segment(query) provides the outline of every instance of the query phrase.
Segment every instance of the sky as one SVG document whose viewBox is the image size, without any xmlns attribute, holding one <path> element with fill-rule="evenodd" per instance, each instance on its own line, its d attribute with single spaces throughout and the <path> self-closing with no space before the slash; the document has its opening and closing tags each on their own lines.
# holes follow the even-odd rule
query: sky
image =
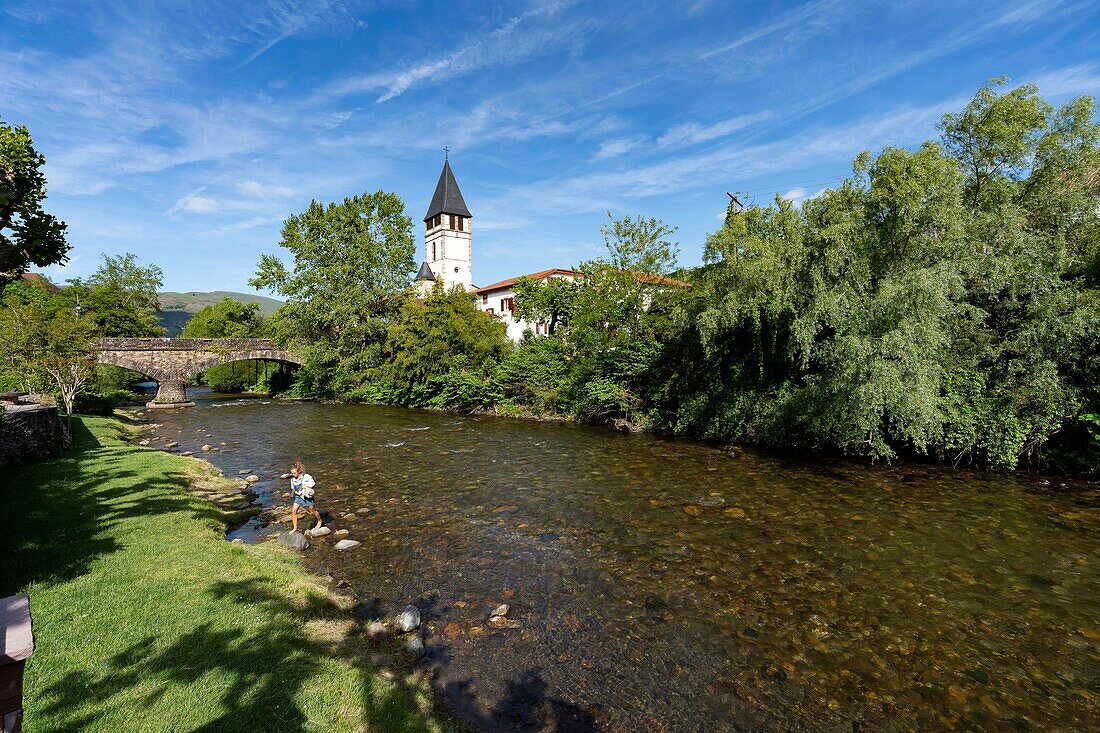
<svg viewBox="0 0 1100 733">
<path fill-rule="evenodd" d="M 262 253 L 277 253 L 281 223 L 314 200 L 327 202 L 382 188 L 404 199 L 423 259 L 423 219 L 448 146 L 454 172 L 473 216 L 473 282 L 483 284 L 551 267 L 567 267 L 600 254 L 605 213 L 656 216 L 677 229 L 681 265 L 700 264 L 706 236 L 720 227 L 730 190 L 763 205 L 780 196 L 798 201 L 841 182 L 859 151 L 892 145 L 912 148 L 936 136 L 936 123 L 945 112 L 961 109 L 981 85 L 997 75 L 1036 85 L 1056 105 L 1080 95 L 1100 95 L 1100 0 L 805 1 L 543 2 L 340 2 L 336 0 L 255 0 L 237 3 L 7 0 L 0 1 L 0 120 L 29 127 L 37 148 L 47 157 L 48 211 L 68 223 L 71 260 L 44 270 L 55 282 L 92 273 L 103 254 L 131 253 L 162 268 L 167 291 L 244 290 Z"/>
</svg>

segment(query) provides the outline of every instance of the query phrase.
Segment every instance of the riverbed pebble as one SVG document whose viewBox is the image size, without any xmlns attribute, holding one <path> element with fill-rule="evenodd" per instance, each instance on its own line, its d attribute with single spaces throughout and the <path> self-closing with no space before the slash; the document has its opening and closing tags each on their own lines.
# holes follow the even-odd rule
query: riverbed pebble
<svg viewBox="0 0 1100 733">
<path fill-rule="evenodd" d="M 333 546 L 337 550 L 345 550 L 357 548 L 362 544 L 360 541 L 347 539 L 341 539 Z"/>
<path fill-rule="evenodd" d="M 330 527 L 322 526 L 309 530 L 309 534 L 314 537 L 319 537 L 329 535 L 332 531 Z"/>
<path fill-rule="evenodd" d="M 300 551 L 309 548 L 310 543 L 302 533 L 297 531 L 290 531 L 278 535 L 277 540 L 278 543 L 291 549 Z"/>
<path fill-rule="evenodd" d="M 383 639 L 388 635 L 388 629 L 381 621 L 374 621 L 369 624 L 366 629 L 366 634 L 369 639 L 376 641 Z"/>
<path fill-rule="evenodd" d="M 419 635 L 412 635 L 406 642 L 404 648 L 405 652 L 414 659 L 418 660 L 423 657 L 426 651 L 423 641 Z"/>
<path fill-rule="evenodd" d="M 140 441 L 139 440 L 139 445 L 142 446 L 149 446 L 151 441 L 148 439 L 144 439 Z"/>
<path fill-rule="evenodd" d="M 243 469 L 238 471 L 238 475 L 245 475 L 250 474 L 252 473 L 252 469 Z"/>
<path fill-rule="evenodd" d="M 193 456 L 195 452 L 191 451 L 184 451 L 179 455 L 184 456 Z"/>
<path fill-rule="evenodd" d="M 209 444 L 205 444 L 199 449 L 203 452 L 209 452 L 214 449 L 212 448 L 214 447 Z"/>
<path fill-rule="evenodd" d="M 507 616 L 510 610 L 510 606 L 507 604 L 499 604 L 490 614 L 490 618 L 495 617 L 500 617 Z"/>
<path fill-rule="evenodd" d="M 399 629 L 404 632 L 409 632 L 414 630 L 420 626 L 421 620 L 421 615 L 419 609 L 413 605 L 408 605 L 398 616 L 396 620 L 396 624 Z"/>
<path fill-rule="evenodd" d="M 251 475 L 246 476 L 244 480 L 248 483 L 252 484 L 257 483 L 261 480 L 257 475 L 253 474 L 249 474 Z"/>
<path fill-rule="evenodd" d="M 337 539 L 344 538 L 348 537 L 350 534 L 349 530 L 345 529 L 338 529 L 333 532 L 332 536 Z"/>
<path fill-rule="evenodd" d="M 179 446 L 179 443 L 175 441 L 171 441 L 166 444 L 165 447 L 169 449 L 175 448 Z"/>
<path fill-rule="evenodd" d="M 352 513 L 350 513 L 343 516 L 343 519 L 347 521 L 353 521 L 357 519 L 356 515 Z"/>
</svg>

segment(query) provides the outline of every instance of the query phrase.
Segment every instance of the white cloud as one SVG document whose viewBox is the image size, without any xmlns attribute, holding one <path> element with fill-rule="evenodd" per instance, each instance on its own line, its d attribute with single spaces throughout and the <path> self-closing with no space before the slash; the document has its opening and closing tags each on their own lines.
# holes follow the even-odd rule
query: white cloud
<svg viewBox="0 0 1100 733">
<path fill-rule="evenodd" d="M 619 138 L 615 138 L 603 141 L 600 145 L 595 157 L 598 161 L 619 156 L 629 152 L 643 144 L 648 139 L 642 135 L 637 137 Z"/>
<path fill-rule="evenodd" d="M 175 203 L 165 214 L 171 214 L 182 211 L 194 213 L 209 213 L 217 211 L 220 207 L 217 201 L 211 198 L 194 194 L 189 194 L 178 199 Z"/>
<path fill-rule="evenodd" d="M 422 83 L 443 81 L 494 66 L 512 64 L 540 54 L 547 50 L 567 43 L 571 34 L 545 24 L 544 19 L 572 4 L 572 0 L 559 0 L 534 8 L 511 18 L 478 41 L 460 48 L 441 58 L 421 62 L 403 69 L 362 75 L 334 83 L 321 92 L 322 96 L 341 96 L 380 89 L 385 91 L 375 100 L 380 103 L 396 98 L 411 88 Z M 530 20 L 536 20 L 533 30 L 522 28 Z"/>
<path fill-rule="evenodd" d="M 244 181 L 236 184 L 237 190 L 244 195 L 261 198 L 284 198 L 293 196 L 296 192 L 291 187 L 275 184 L 270 184 L 266 185 L 255 181 Z"/>
<path fill-rule="evenodd" d="M 698 123 L 688 123 L 671 128 L 663 135 L 658 138 L 657 143 L 661 148 L 675 149 L 728 136 L 734 132 L 748 127 L 772 116 L 770 112 L 741 115 L 709 125 L 702 125 Z"/>
</svg>

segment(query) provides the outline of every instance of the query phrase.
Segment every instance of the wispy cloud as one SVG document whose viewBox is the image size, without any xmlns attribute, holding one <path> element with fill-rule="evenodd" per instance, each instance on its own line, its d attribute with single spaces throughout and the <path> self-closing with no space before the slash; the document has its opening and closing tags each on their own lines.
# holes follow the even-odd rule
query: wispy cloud
<svg viewBox="0 0 1100 733">
<path fill-rule="evenodd" d="M 294 196 L 295 192 L 293 188 L 286 186 L 275 184 L 264 184 L 254 181 L 242 181 L 235 186 L 239 192 L 248 196 L 264 198 L 282 198 Z"/>
<path fill-rule="evenodd" d="M 620 156 L 637 148 L 646 142 L 649 138 L 642 136 L 636 136 L 632 137 L 616 138 L 606 140 L 601 143 L 595 157 L 598 161 Z"/>
<path fill-rule="evenodd" d="M 546 25 L 545 20 L 572 4 L 572 0 L 558 0 L 537 7 L 510 18 L 480 40 L 462 47 L 442 57 L 417 63 L 404 68 L 386 72 L 366 74 L 336 82 L 322 91 L 322 96 L 338 97 L 357 93 L 384 90 L 375 102 L 385 102 L 400 96 L 411 88 L 423 83 L 444 81 L 493 66 L 512 64 L 539 54 L 567 42 L 569 35 Z"/>
<path fill-rule="evenodd" d="M 702 124 L 694 122 L 675 126 L 657 139 L 658 146 L 667 149 L 676 149 L 725 137 L 737 131 L 744 129 L 773 116 L 771 112 L 739 115 L 735 117 L 710 124 Z"/>
<path fill-rule="evenodd" d="M 760 25 L 739 36 L 734 40 L 696 54 L 699 59 L 704 60 L 735 50 L 789 29 L 804 25 L 814 19 L 827 18 L 838 9 L 841 4 L 838 0 L 813 0 L 784 13 L 769 22 Z"/>
<path fill-rule="evenodd" d="M 171 208 L 164 212 L 169 215 L 180 212 L 199 213 L 211 213 L 219 210 L 220 206 L 218 202 L 212 198 L 195 194 L 189 194 L 178 199 Z"/>
</svg>

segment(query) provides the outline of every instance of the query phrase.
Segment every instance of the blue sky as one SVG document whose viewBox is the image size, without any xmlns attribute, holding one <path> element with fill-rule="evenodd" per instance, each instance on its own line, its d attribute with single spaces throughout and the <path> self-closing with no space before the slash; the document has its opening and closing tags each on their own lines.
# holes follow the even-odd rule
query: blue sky
<svg viewBox="0 0 1100 733">
<path fill-rule="evenodd" d="M 166 290 L 244 290 L 262 252 L 276 252 L 281 222 L 314 199 L 329 201 L 366 190 L 389 189 L 405 199 L 423 254 L 422 220 L 447 147 L 474 221 L 474 280 L 480 284 L 553 266 L 568 266 L 597 254 L 604 211 L 657 216 L 678 228 L 682 264 L 698 264 L 706 235 L 719 227 L 729 191 L 745 191 L 758 202 L 813 195 L 846 175 L 857 152 L 889 145 L 914 146 L 935 135 L 935 123 L 944 112 L 960 108 L 983 82 L 997 74 L 1036 84 L 1053 103 L 1100 92 L 1100 1 L 1060 0 L 724 2 L 363 2 L 65 2 L 5 0 L 0 6 L 0 118 L 27 125 L 47 160 L 48 210 L 68 222 L 72 261 L 46 271 L 55 279 L 87 275 L 103 253 L 133 252 L 164 269 Z"/>
</svg>

